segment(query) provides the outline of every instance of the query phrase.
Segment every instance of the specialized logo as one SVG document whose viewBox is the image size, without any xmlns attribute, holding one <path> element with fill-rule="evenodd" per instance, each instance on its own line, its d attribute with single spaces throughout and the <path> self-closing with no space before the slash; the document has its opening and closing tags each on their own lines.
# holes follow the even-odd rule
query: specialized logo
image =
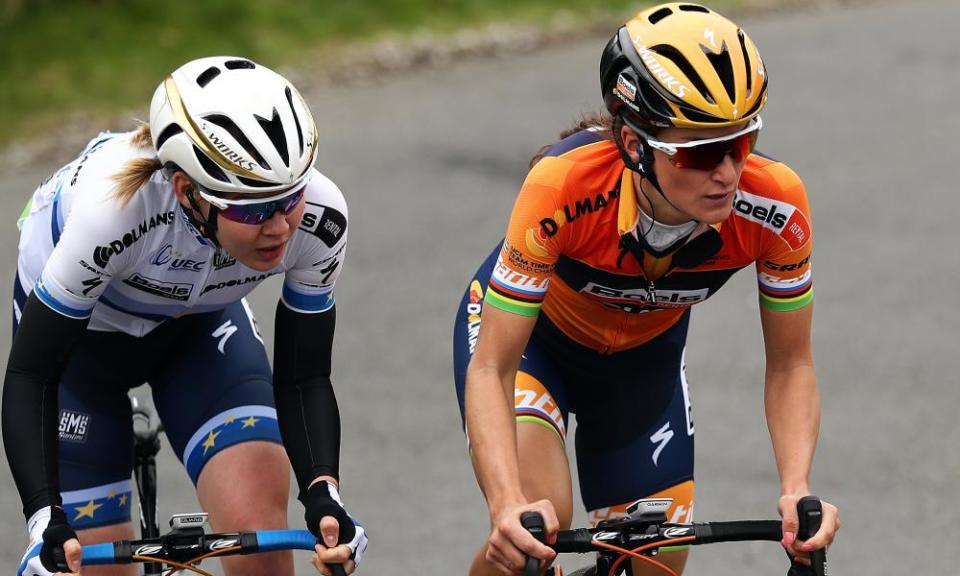
<svg viewBox="0 0 960 576">
<path fill-rule="evenodd" d="M 135 273 L 130 277 L 122 281 L 126 284 L 138 290 L 165 298 L 181 301 L 186 301 L 190 298 L 194 285 L 189 283 L 183 283 L 167 282 L 154 279 L 144 276 L 139 273 Z"/>
<path fill-rule="evenodd" d="M 674 436 L 674 432 L 670 428 L 670 423 L 666 422 L 657 432 L 650 436 L 650 442 L 657 446 L 654 451 L 652 457 L 653 463 L 658 467 L 658 459 L 660 454 Z"/>
<path fill-rule="evenodd" d="M 347 221 L 345 215 L 335 209 L 308 202 L 309 206 L 322 208 L 319 214 L 314 212 L 312 208 L 304 212 L 299 228 L 316 236 L 328 247 L 334 246 L 342 237 L 346 231 Z"/>
<path fill-rule="evenodd" d="M 82 281 L 81 284 L 86 287 L 82 290 L 83 296 L 89 296 L 90 292 L 102 284 L 104 282 L 100 276 L 96 276 L 89 279 Z"/>
<path fill-rule="evenodd" d="M 134 555 L 146 556 L 150 555 L 154 555 L 160 553 L 163 549 L 161 545 L 143 545 L 138 548 L 134 551 Z"/>
<path fill-rule="evenodd" d="M 793 250 L 797 250 L 806 244 L 811 234 L 811 228 L 807 219 L 801 211 L 791 204 L 752 194 L 742 191 L 738 191 L 734 203 L 734 208 L 738 216 L 759 224 L 780 236 Z"/>
<path fill-rule="evenodd" d="M 93 252 L 93 259 L 95 264 L 101 268 L 105 268 L 110 259 L 115 255 L 122 253 L 125 249 L 142 239 L 144 235 L 158 226 L 169 224 L 173 219 L 175 214 L 174 210 L 163 213 L 159 213 L 153 216 L 149 220 L 145 220 L 136 228 L 132 229 L 120 238 L 112 241 L 108 245 L 102 246 L 97 246 Z"/>
<path fill-rule="evenodd" d="M 234 325 L 231 320 L 228 320 L 221 325 L 211 334 L 215 339 L 219 339 L 218 345 L 218 349 L 221 354 L 225 354 L 225 346 L 228 340 L 238 329 L 238 327 Z"/>
<path fill-rule="evenodd" d="M 709 288 L 686 290 L 656 289 L 652 293 L 646 288 L 611 288 L 590 281 L 579 291 L 583 294 L 589 295 L 605 304 L 613 306 L 629 312 L 634 312 L 643 309 L 657 308 L 663 309 L 688 307 L 705 300 L 709 297 Z"/>
<path fill-rule="evenodd" d="M 483 288 L 478 280 L 474 279 L 470 284 L 468 296 L 469 300 L 467 304 L 467 332 L 469 351 L 471 355 L 474 353 L 478 339 L 481 322 L 481 316 L 484 294 Z"/>
<path fill-rule="evenodd" d="M 59 417 L 59 437 L 61 441 L 80 442 L 86 442 L 89 421 L 90 419 L 89 415 L 69 410 L 61 410 Z"/>
<path fill-rule="evenodd" d="M 638 52 L 641 59 L 646 66 L 651 75 L 655 77 L 661 85 L 677 97 L 683 98 L 691 89 L 676 78 L 661 64 L 656 54 L 645 46 L 639 46 Z"/>
<path fill-rule="evenodd" d="M 183 271 L 198 272 L 202 270 L 207 261 L 197 261 L 192 259 L 174 258 L 173 245 L 167 244 L 148 257 L 149 262 L 153 265 L 162 267 L 166 265 L 166 270 L 171 271 Z"/>
<path fill-rule="evenodd" d="M 228 160 L 244 170 L 253 171 L 255 167 L 255 163 L 249 159 L 234 150 L 224 142 L 211 130 L 205 121 L 202 125 L 208 139 L 219 152 Z"/>
<path fill-rule="evenodd" d="M 231 287 L 253 283 L 258 283 L 264 280 L 274 274 L 273 272 L 269 273 L 264 273 L 253 276 L 250 276 L 242 278 L 234 279 L 205 286 L 201 294 L 205 294 L 211 291 Z"/>
<path fill-rule="evenodd" d="M 709 44 L 713 51 L 717 52 L 718 51 L 715 33 L 712 29 L 705 27 L 703 37 Z"/>
</svg>

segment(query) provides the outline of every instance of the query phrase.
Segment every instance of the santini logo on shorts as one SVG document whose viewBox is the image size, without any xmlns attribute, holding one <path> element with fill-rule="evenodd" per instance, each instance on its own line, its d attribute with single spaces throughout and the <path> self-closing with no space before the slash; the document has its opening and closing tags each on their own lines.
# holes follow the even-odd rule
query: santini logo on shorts
<svg viewBox="0 0 960 576">
<path fill-rule="evenodd" d="M 82 442 L 86 441 L 89 420 L 89 416 L 84 414 L 67 410 L 61 410 L 60 414 L 59 431 L 59 437 L 61 441 Z"/>
<path fill-rule="evenodd" d="M 757 223 L 779 235 L 794 251 L 800 248 L 810 239 L 810 224 L 802 212 L 791 204 L 752 194 L 742 191 L 738 191 L 735 199 L 734 206 L 737 215 L 750 221 Z"/>
</svg>

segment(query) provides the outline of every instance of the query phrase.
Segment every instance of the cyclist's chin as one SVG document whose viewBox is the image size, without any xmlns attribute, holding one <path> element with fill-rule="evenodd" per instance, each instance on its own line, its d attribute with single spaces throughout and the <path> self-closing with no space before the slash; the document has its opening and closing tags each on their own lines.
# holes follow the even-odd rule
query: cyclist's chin
<svg viewBox="0 0 960 576">
<path fill-rule="evenodd" d="M 715 199 L 707 198 L 693 209 L 691 215 L 697 221 L 710 225 L 717 224 L 726 220 L 730 215 L 733 209 L 732 194 L 728 197 Z"/>
</svg>

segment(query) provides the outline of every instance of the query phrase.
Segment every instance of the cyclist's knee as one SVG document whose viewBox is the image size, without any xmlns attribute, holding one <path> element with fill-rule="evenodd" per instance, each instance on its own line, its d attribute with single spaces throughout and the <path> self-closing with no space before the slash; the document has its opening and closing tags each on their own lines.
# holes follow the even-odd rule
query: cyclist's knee
<svg viewBox="0 0 960 576">
<path fill-rule="evenodd" d="M 201 473 L 197 485 L 198 496 L 202 505 L 211 515 L 211 523 L 217 529 L 254 529 L 282 527 L 286 525 L 287 504 L 289 496 L 289 463 L 282 446 L 265 442 L 247 442 L 230 447 L 210 460 Z"/>
</svg>

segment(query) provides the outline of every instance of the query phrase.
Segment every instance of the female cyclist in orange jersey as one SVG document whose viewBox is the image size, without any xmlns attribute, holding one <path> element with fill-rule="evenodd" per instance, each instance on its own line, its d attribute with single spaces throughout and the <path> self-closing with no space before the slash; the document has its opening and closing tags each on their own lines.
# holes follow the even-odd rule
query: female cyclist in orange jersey
<svg viewBox="0 0 960 576">
<path fill-rule="evenodd" d="M 818 435 L 820 407 L 811 351 L 812 289 L 810 258 L 812 242 L 809 207 L 802 182 L 788 166 L 753 151 L 762 124 L 760 113 L 766 101 L 767 75 L 755 45 L 737 25 L 705 7 L 673 2 L 646 9 L 622 26 L 604 48 L 600 64 L 601 89 L 609 116 L 588 119 L 536 156 L 519 194 L 504 239 L 478 271 L 462 301 L 455 332 L 455 380 L 475 471 L 489 508 L 492 531 L 473 562 L 470 574 L 522 573 L 524 553 L 549 561 L 554 554 L 522 528 L 519 515 L 527 510 L 543 513 L 549 537 L 572 522 L 571 477 L 564 447 L 568 414 L 577 414 L 576 450 L 582 498 L 594 522 L 622 513 L 631 502 L 646 497 L 672 497 L 671 521 L 690 521 L 693 504 L 693 426 L 683 364 L 689 307 L 711 296 L 737 270 L 754 264 L 758 277 L 760 312 L 766 355 L 765 406 L 781 484 L 778 508 L 783 518 L 784 546 L 794 556 L 830 545 L 839 526 L 838 508 L 824 501 L 822 528 L 806 542 L 796 540 L 798 499 L 810 493 L 809 476 Z M 686 550 L 664 552 L 659 558 L 679 573 L 686 562 Z M 646 566 L 634 565 L 634 574 L 650 574 Z"/>
</svg>

